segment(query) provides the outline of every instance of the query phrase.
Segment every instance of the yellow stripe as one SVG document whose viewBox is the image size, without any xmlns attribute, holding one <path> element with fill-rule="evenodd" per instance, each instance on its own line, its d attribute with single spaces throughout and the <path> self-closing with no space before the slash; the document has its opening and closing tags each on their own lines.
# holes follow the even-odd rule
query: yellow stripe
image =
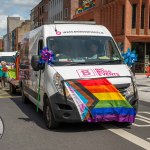
<svg viewBox="0 0 150 150">
<path fill-rule="evenodd" d="M 114 92 L 111 92 L 107 93 L 94 93 L 92 94 L 100 100 L 127 100 L 119 93 Z"/>
</svg>

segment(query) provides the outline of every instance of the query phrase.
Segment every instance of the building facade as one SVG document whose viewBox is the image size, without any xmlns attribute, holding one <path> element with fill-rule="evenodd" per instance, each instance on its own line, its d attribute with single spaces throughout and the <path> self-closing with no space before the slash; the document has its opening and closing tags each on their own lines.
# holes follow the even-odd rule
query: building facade
<svg viewBox="0 0 150 150">
<path fill-rule="evenodd" d="M 74 1 L 68 0 L 42 0 L 40 3 L 31 10 L 31 16 L 30 14 L 31 20 L 31 29 L 34 29 L 42 25 L 47 24 L 53 23 L 55 21 L 69 20 L 72 19 L 75 14 L 75 11 L 76 9 L 79 5 L 79 1 L 77 0 L 72 0 Z"/>
<path fill-rule="evenodd" d="M 34 29 L 42 25 L 47 24 L 48 24 L 48 6 L 49 0 L 43 0 L 31 10 L 30 19 L 31 17 L 31 29 Z"/>
<path fill-rule="evenodd" d="M 13 30 L 11 34 L 12 36 L 12 51 L 19 51 L 21 47 L 21 41 L 24 35 L 31 30 L 31 21 L 30 20 L 26 20 L 21 24 L 22 25 L 18 27 Z"/>
<path fill-rule="evenodd" d="M 51 0 L 49 1 L 48 10 L 49 10 L 48 13 L 48 19 L 49 23 L 53 23 L 55 21 L 63 21 L 72 19 L 75 14 L 75 12 L 76 8 L 80 5 L 79 4 L 78 0 L 72 0 L 74 1 L 66 0 Z"/>
<path fill-rule="evenodd" d="M 7 34 L 3 36 L 3 51 L 6 52 L 8 51 L 8 35 Z"/>
<path fill-rule="evenodd" d="M 89 21 L 94 21 L 98 24 L 100 24 L 106 26 L 110 31 L 117 42 L 121 51 L 124 52 L 129 48 L 132 50 L 134 49 L 138 55 L 138 61 L 136 64 L 136 72 L 144 72 L 145 70 L 145 66 L 147 66 L 150 61 L 150 0 L 95 0 L 95 4 L 94 7 L 89 8 L 84 11 L 79 11 L 74 15 L 72 20 Z M 83 1 L 79 1 L 81 6 L 82 2 Z"/>
<path fill-rule="evenodd" d="M 0 38 L 0 51 L 3 51 L 3 40 L 4 39 Z"/>
<path fill-rule="evenodd" d="M 7 29 L 8 43 L 5 43 L 9 46 L 7 46 L 8 50 L 6 51 L 12 51 L 13 38 L 11 37 L 13 37 L 12 32 L 14 29 L 22 24 L 23 20 L 20 20 L 20 17 L 7 17 Z"/>
</svg>

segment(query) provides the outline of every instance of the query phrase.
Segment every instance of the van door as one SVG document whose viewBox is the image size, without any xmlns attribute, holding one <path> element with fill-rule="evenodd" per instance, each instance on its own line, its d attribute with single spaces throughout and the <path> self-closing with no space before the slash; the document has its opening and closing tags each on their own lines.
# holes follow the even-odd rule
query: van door
<svg viewBox="0 0 150 150">
<path fill-rule="evenodd" d="M 40 90 L 43 94 L 43 92 L 42 92 L 44 87 L 43 86 L 44 78 L 43 71 L 32 71 L 32 76 L 31 74 L 32 78 L 31 81 L 31 85 L 30 89 L 32 90 L 32 96 L 35 100 L 36 104 L 38 99 L 38 93 L 39 83 L 40 73 L 41 75 Z M 36 55 L 39 55 L 40 54 L 40 50 L 42 50 L 44 46 L 44 42 L 43 39 L 40 39 L 38 43 L 38 50 Z"/>
</svg>

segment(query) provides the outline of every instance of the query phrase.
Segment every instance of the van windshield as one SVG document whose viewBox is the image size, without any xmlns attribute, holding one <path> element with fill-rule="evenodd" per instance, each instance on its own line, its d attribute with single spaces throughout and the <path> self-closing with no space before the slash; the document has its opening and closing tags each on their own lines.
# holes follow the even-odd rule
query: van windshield
<svg viewBox="0 0 150 150">
<path fill-rule="evenodd" d="M 62 36 L 60 37 L 49 37 L 47 40 L 47 44 L 49 49 L 52 50 L 55 55 L 55 65 L 59 64 L 60 65 L 67 65 L 80 64 L 98 64 L 108 62 L 119 62 L 120 59 L 122 62 L 122 58 L 112 38 L 111 37 L 97 36 Z"/>
<path fill-rule="evenodd" d="M 15 58 L 12 56 L 0 56 L 0 62 L 3 61 L 7 62 L 8 63 L 14 63 L 15 62 Z"/>
</svg>

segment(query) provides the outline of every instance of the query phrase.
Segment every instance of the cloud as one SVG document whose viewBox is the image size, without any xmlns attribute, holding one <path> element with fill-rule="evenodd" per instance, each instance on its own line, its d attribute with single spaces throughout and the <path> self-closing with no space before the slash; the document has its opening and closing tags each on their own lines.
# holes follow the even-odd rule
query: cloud
<svg viewBox="0 0 150 150">
<path fill-rule="evenodd" d="M 6 35 L 7 25 L 7 17 L 9 16 L 5 15 L 0 15 L 0 37 L 2 37 L 5 33 Z M 20 17 L 21 20 L 25 20 L 26 19 L 22 16 L 18 14 L 12 14 L 11 17 Z"/>
<path fill-rule="evenodd" d="M 0 0 L 1 7 L 0 10 L 0 36 L 4 35 L 6 34 L 7 26 L 7 17 L 9 16 L 15 17 L 19 17 L 22 19 L 20 20 L 25 20 L 30 18 L 30 16 L 31 10 L 42 0 Z"/>
<path fill-rule="evenodd" d="M 0 28 L 2 29 L 6 28 L 7 22 L 7 16 L 5 15 L 0 15 Z"/>
<path fill-rule="evenodd" d="M 7 16 L 5 15 L 0 15 L 0 36 L 4 35 L 6 31 L 7 25 Z"/>
<path fill-rule="evenodd" d="M 12 0 L 12 3 L 15 5 L 17 5 L 25 7 L 30 6 L 31 7 L 35 6 L 39 1 L 40 3 L 40 0 L 27 0 L 23 1 L 19 0 Z"/>
</svg>

